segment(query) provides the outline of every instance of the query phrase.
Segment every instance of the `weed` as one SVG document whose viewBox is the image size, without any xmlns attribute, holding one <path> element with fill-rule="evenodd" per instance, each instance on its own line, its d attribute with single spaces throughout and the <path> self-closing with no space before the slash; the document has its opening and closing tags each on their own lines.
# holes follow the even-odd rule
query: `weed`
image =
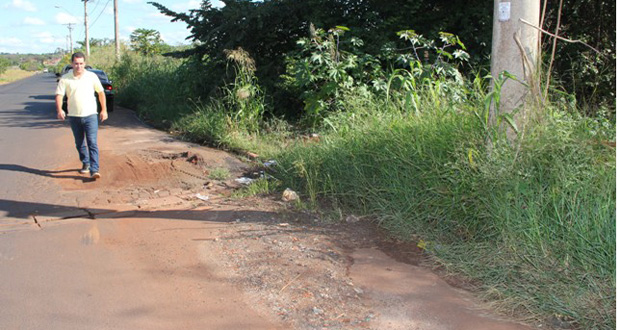
<svg viewBox="0 0 620 330">
<path fill-rule="evenodd" d="M 254 196 L 263 196 L 275 193 L 281 188 L 281 184 L 277 181 L 271 180 L 265 178 L 261 178 L 252 182 L 247 186 L 233 192 L 232 197 L 235 198 L 242 198 Z"/>
<path fill-rule="evenodd" d="M 214 168 L 209 171 L 208 179 L 217 180 L 223 181 L 221 180 L 227 180 L 231 175 L 230 171 L 226 168 Z"/>
</svg>

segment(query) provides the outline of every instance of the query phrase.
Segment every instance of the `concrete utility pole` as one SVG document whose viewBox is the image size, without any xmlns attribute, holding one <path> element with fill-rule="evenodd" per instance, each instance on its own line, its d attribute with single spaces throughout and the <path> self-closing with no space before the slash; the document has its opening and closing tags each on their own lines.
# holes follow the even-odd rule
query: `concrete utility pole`
<svg viewBox="0 0 620 330">
<path fill-rule="evenodd" d="M 118 13 L 118 0 L 114 0 L 114 20 L 115 40 L 115 52 L 117 60 L 120 60 L 120 39 L 119 34 Z"/>
<path fill-rule="evenodd" d="M 90 55 L 89 36 L 88 23 L 88 19 L 87 4 L 88 0 L 82 0 L 84 3 L 84 18 L 85 34 L 85 38 L 86 56 L 89 57 Z"/>
<path fill-rule="evenodd" d="M 70 49 L 71 53 L 73 53 L 73 49 L 72 34 L 72 27 L 73 23 L 69 23 L 67 24 L 66 24 L 69 30 L 69 39 Z"/>
<path fill-rule="evenodd" d="M 529 99 L 539 93 L 538 65 L 539 57 L 539 31 L 532 27 L 525 24 L 522 20 L 536 24 L 539 22 L 540 10 L 540 0 L 494 0 L 494 12 L 492 50 L 492 62 L 491 73 L 496 80 L 501 72 L 506 71 L 515 76 L 519 81 L 510 80 L 506 81 L 501 91 L 501 100 L 499 109 L 492 109 L 489 125 L 494 125 L 499 115 L 503 113 L 509 113 L 524 105 L 515 118 L 516 126 L 521 130 L 527 119 L 531 115 L 527 106 Z M 510 139 L 515 138 L 516 132 L 504 125 Z M 525 87 L 522 83 L 528 84 Z"/>
</svg>

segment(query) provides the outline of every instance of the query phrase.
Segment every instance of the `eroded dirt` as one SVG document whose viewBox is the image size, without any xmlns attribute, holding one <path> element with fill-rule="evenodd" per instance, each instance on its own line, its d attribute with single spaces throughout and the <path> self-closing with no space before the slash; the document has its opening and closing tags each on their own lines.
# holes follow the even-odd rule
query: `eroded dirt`
<svg viewBox="0 0 620 330">
<path fill-rule="evenodd" d="M 208 231 L 179 231 L 178 236 L 162 235 L 142 239 L 139 244 L 157 248 L 159 259 L 172 260 L 185 250 L 195 251 L 198 274 L 194 281 L 208 281 L 210 277 L 225 278 L 243 292 L 245 301 L 263 316 L 281 323 L 284 328 L 313 329 L 526 329 L 524 325 L 500 320 L 494 316 L 468 293 L 450 286 L 433 272 L 418 265 L 425 256 L 414 244 L 387 240 L 366 220 L 353 217 L 339 223 L 326 223 L 313 214 L 298 211 L 292 204 L 281 201 L 278 196 L 231 199 L 231 192 L 243 186 L 235 181 L 252 165 L 226 153 L 175 140 L 163 133 L 150 129 L 135 130 L 111 125 L 101 131 L 102 179 L 94 182 L 78 174 L 59 181 L 68 198 L 75 198 L 80 207 L 89 209 L 95 219 L 122 219 L 127 223 L 155 217 L 161 231 L 179 227 L 179 223 L 166 222 L 161 220 L 189 221 L 207 224 L 219 224 Z M 227 180 L 209 179 L 211 171 L 226 168 L 231 174 Z M 97 240 L 100 244 L 119 245 L 112 239 L 100 239 L 96 233 L 86 239 Z M 69 161 L 58 170 L 80 167 L 74 161 Z M 136 120 L 128 117 L 123 120 Z"/>
</svg>

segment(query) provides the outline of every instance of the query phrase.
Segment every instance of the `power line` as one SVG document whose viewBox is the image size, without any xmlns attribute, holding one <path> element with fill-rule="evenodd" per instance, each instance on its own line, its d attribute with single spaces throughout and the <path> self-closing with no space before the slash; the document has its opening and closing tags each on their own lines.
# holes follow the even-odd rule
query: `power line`
<svg viewBox="0 0 620 330">
<path fill-rule="evenodd" d="M 103 8 L 97 17 L 91 25 L 90 23 L 90 27 L 94 26 L 94 25 L 97 21 L 99 18 L 103 13 L 107 7 L 107 6 L 110 2 L 110 0 L 108 0 Z"/>
<path fill-rule="evenodd" d="M 90 15 L 93 15 L 99 5 L 100 1 L 95 1 L 95 7 L 91 10 Z"/>
</svg>

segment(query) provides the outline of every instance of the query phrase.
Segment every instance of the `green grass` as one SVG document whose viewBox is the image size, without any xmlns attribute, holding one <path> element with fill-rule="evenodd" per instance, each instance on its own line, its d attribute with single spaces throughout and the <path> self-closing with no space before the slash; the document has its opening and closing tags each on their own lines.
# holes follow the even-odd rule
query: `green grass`
<svg viewBox="0 0 620 330">
<path fill-rule="evenodd" d="M 280 178 L 285 184 L 305 193 L 308 200 L 325 199 L 349 211 L 374 216 L 379 224 L 401 238 L 407 238 L 414 234 L 430 243 L 426 251 L 449 270 L 464 275 L 479 283 L 484 295 L 506 311 L 515 310 L 515 316 L 546 321 L 551 317 L 559 317 L 584 328 L 609 328 L 615 325 L 615 157 L 613 151 L 597 142 L 602 136 L 593 136 L 585 120 L 558 116 L 552 110 L 544 124 L 531 129 L 518 148 L 499 138 L 491 149 L 484 141 L 484 129 L 478 125 L 474 110 L 465 106 L 458 111 L 446 112 L 442 99 L 426 104 L 422 115 L 384 111 L 382 115 L 350 120 L 345 133 L 338 131 L 328 134 L 316 146 L 298 145 L 285 151 L 278 157 Z"/>
<path fill-rule="evenodd" d="M 596 141 L 609 139 L 604 123 L 570 116 L 549 108 L 543 122 L 530 128 L 519 145 L 497 137 L 492 146 L 486 143 L 486 129 L 480 125 L 476 114 L 483 110 L 482 97 L 451 111 L 445 97 L 424 100 L 422 95 L 413 114 L 396 103 L 376 112 L 368 103 L 361 107 L 359 98 L 352 101 L 353 109 L 328 118 L 332 131 L 325 131 L 319 143 L 311 145 L 299 144 L 286 150 L 278 157 L 279 171 L 277 175 L 286 185 L 303 192 L 308 200 L 324 199 L 350 212 L 374 216 L 379 224 L 401 238 L 422 237 L 428 242 L 427 252 L 448 269 L 468 277 L 478 284 L 486 296 L 507 311 L 513 308 L 518 316 L 541 320 L 558 317 L 586 328 L 605 328 L 615 324 L 615 159 L 613 151 Z"/>
<path fill-rule="evenodd" d="M 231 175 L 230 171 L 226 168 L 214 168 L 209 171 L 208 177 L 209 179 L 218 180 L 226 180 L 231 177 Z"/>
<path fill-rule="evenodd" d="M 361 95 L 349 95 L 340 100 L 343 110 L 324 117 L 315 128 L 320 135 L 318 142 L 296 138 L 293 128 L 279 120 L 265 121 L 262 115 L 265 109 L 264 98 L 237 100 L 241 86 L 226 86 L 218 99 L 200 100 L 193 98 L 180 60 L 128 56 L 111 70 L 119 88 L 118 100 L 159 126 L 171 130 L 188 140 L 236 151 L 249 151 L 259 154 L 261 160 L 276 159 L 275 181 L 259 180 L 234 194 L 241 197 L 280 192 L 283 187 L 289 187 L 301 194 L 306 206 L 332 205 L 332 212 L 352 213 L 372 219 L 402 239 L 423 238 L 427 254 L 447 270 L 467 277 L 479 285 L 480 294 L 506 313 L 531 321 L 546 322 L 553 318 L 564 320 L 578 328 L 605 329 L 615 327 L 615 153 L 598 141 L 615 139 L 614 123 L 569 115 L 578 112 L 563 104 L 539 110 L 541 121 L 530 125 L 518 143 L 511 142 L 480 122 L 488 108 L 485 104 L 485 86 L 478 80 L 470 86 L 439 79 L 422 83 L 405 74 L 399 79 L 411 83 L 388 93 L 390 99 Z M 243 83 L 254 83 L 250 76 Z"/>
<path fill-rule="evenodd" d="M 267 178 L 262 178 L 254 181 L 247 186 L 233 192 L 232 197 L 235 198 L 240 198 L 238 199 L 254 196 L 264 196 L 278 192 L 281 188 L 280 182 L 266 179 Z"/>
</svg>

